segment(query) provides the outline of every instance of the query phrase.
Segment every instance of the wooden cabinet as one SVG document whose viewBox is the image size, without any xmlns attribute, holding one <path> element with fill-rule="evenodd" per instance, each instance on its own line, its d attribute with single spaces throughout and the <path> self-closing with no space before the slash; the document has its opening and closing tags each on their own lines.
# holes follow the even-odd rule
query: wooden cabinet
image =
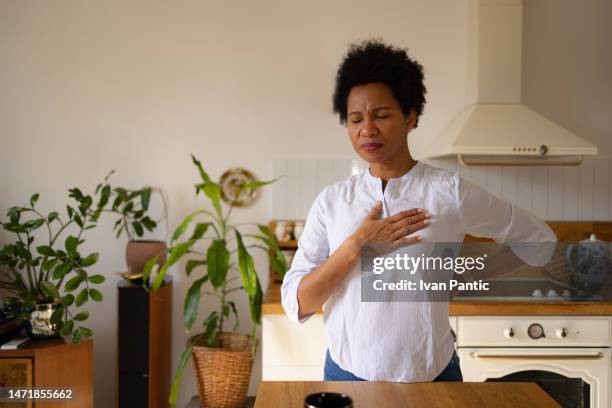
<svg viewBox="0 0 612 408">
<path fill-rule="evenodd" d="M 5 386 L 30 388 L 71 389 L 73 393 L 73 398 L 69 400 L 10 404 L 11 407 L 78 408 L 93 408 L 93 341 L 89 339 L 77 344 L 69 343 L 62 339 L 32 341 L 24 349 L 0 351 L 0 373 L 12 375 L 14 380 L 7 382 Z"/>
<path fill-rule="evenodd" d="M 321 381 L 323 377 L 323 372 L 327 342 L 322 313 L 316 313 L 306 322 L 302 324 L 294 323 L 284 314 L 262 314 L 262 381 Z M 457 329 L 457 316 L 449 316 L 451 327 L 455 332 Z"/>
</svg>

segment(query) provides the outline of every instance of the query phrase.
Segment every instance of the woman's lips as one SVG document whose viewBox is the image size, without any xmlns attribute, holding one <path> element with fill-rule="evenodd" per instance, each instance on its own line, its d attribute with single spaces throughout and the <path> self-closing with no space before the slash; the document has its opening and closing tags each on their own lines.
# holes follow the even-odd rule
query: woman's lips
<svg viewBox="0 0 612 408">
<path fill-rule="evenodd" d="M 360 146 L 363 150 L 364 150 L 369 152 L 377 150 L 383 146 L 383 144 L 377 143 L 365 143 Z"/>
</svg>

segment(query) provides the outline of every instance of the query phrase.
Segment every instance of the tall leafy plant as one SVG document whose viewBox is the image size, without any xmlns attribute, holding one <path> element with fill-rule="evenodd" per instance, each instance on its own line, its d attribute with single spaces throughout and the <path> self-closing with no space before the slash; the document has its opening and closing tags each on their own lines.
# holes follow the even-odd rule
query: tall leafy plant
<svg viewBox="0 0 612 408">
<path fill-rule="evenodd" d="M 267 252 L 271 265 L 279 275 L 283 276 L 287 269 L 286 261 L 271 231 L 266 225 L 256 224 L 247 224 L 235 225 L 229 223 L 229 217 L 236 203 L 247 191 L 260 188 L 275 181 L 256 181 L 242 185 L 236 197 L 226 210 L 222 207 L 220 186 L 211 179 L 199 160 L 192 155 L 192 160 L 199 173 L 201 181 L 195 185 L 196 196 L 201 194 L 207 198 L 212 206 L 212 211 L 207 208 L 202 208 L 188 215 L 176 229 L 171 239 L 171 246 L 167 260 L 159 269 L 151 286 L 156 290 L 162 285 L 169 268 L 183 258 L 188 258 L 185 268 L 185 274 L 193 280 L 184 300 L 183 310 L 184 324 L 187 331 L 191 330 L 197 319 L 201 299 L 205 294 L 216 298 L 219 306 L 204 318 L 202 328 L 193 338 L 191 344 L 215 346 L 218 334 L 224 330 L 228 320 L 232 315 L 235 320 L 232 330 L 236 330 L 239 325 L 238 312 L 235 302 L 227 296 L 234 291 L 244 291 L 248 298 L 250 315 L 253 323 L 251 334 L 252 354 L 256 352 L 256 338 L 257 328 L 261 323 L 261 308 L 263 293 L 250 249 L 258 249 Z M 171 391 L 170 400 L 171 406 L 175 405 L 184 368 L 193 348 L 187 347 L 182 356 Z M 148 281 L 157 259 L 152 259 L 145 267 L 144 280 Z M 245 232 L 246 227 L 254 229 L 251 233 Z M 195 249 L 202 246 L 206 249 L 202 252 Z M 193 226 L 189 235 L 184 234 Z M 236 272 L 238 276 L 231 276 L 232 271 Z"/>
</svg>

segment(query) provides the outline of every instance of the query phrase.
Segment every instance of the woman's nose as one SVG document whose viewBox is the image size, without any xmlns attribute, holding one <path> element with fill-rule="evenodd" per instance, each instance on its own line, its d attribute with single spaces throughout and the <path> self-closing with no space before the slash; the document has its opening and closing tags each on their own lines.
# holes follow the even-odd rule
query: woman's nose
<svg viewBox="0 0 612 408">
<path fill-rule="evenodd" d="M 379 130 L 378 129 L 375 120 L 372 118 L 365 117 L 363 121 L 363 125 L 360 131 L 360 134 L 367 137 L 374 136 L 378 135 Z"/>
</svg>

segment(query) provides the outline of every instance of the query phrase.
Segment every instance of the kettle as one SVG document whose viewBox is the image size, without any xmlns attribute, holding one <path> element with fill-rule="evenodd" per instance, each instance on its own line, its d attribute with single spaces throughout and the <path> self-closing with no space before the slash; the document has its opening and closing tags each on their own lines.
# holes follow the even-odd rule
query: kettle
<svg viewBox="0 0 612 408">
<path fill-rule="evenodd" d="M 600 290 L 609 280 L 612 269 L 612 261 L 610 251 L 610 244 L 604 241 L 598 240 L 595 234 L 591 234 L 589 239 L 568 245 L 566 249 L 566 262 L 572 274 L 570 282 L 572 289 L 576 290 L 584 294 L 592 295 Z"/>
</svg>

